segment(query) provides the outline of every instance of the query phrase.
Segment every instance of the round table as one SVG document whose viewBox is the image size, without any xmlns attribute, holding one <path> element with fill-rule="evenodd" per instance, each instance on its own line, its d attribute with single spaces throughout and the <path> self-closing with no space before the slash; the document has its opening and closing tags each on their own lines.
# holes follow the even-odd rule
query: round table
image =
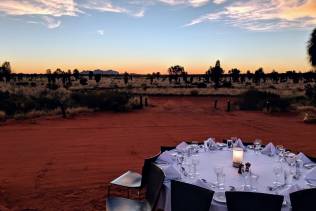
<svg viewBox="0 0 316 211">
<path fill-rule="evenodd" d="M 199 161 L 197 168 L 198 175 L 194 178 L 186 177 L 183 174 L 180 181 L 192 184 L 196 183 L 198 179 L 203 179 L 211 183 L 216 183 L 216 175 L 214 171 L 215 167 L 219 166 L 223 167 L 225 178 L 225 191 L 229 190 L 229 186 L 233 186 L 237 188 L 237 190 L 241 190 L 244 183 L 244 179 L 242 175 L 238 174 L 238 169 L 232 166 L 232 160 L 233 154 L 231 149 L 224 148 L 223 150 L 207 151 L 201 150 L 198 154 L 194 155 Z M 280 163 L 277 155 L 271 157 L 260 153 L 256 154 L 253 150 L 247 150 L 244 154 L 243 162 L 251 162 L 251 172 L 259 176 L 257 186 L 257 192 L 273 194 L 282 194 L 282 192 L 286 192 L 287 187 L 276 191 L 269 191 L 268 186 L 272 186 L 275 179 L 275 175 L 273 172 L 273 167 L 277 165 L 282 165 L 284 169 L 288 168 L 288 164 L 286 162 Z M 158 203 L 158 207 L 167 211 L 171 211 L 171 189 L 170 180 L 168 180 L 168 174 L 166 177 Z M 303 178 L 308 170 L 302 167 L 301 172 L 302 174 L 298 180 L 293 180 L 292 185 L 297 184 L 302 189 L 309 188 Z M 217 210 L 222 211 L 227 210 L 226 204 L 218 202 L 213 198 L 211 205 L 210 210 Z M 176 162 L 169 164 L 157 164 L 164 170 L 170 165 L 171 165 L 180 172 L 179 167 Z M 288 204 L 282 207 L 282 210 L 291 210 L 290 205 Z M 283 183 L 285 177 L 281 176 L 281 182 Z M 173 149 L 170 153 L 176 153 Z M 284 196 L 288 198 L 288 193 Z M 214 192 L 218 191 L 213 189 Z"/>
</svg>

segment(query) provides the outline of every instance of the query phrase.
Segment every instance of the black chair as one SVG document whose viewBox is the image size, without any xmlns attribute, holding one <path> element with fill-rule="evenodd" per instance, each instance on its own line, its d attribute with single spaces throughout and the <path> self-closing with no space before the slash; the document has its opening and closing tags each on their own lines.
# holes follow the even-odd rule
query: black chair
<svg viewBox="0 0 316 211">
<path fill-rule="evenodd" d="M 148 182 L 145 196 L 145 200 L 142 201 L 134 200 L 129 199 L 120 197 L 108 197 L 106 201 L 106 210 L 109 211 L 144 211 L 155 210 L 156 206 L 159 196 L 163 183 L 165 177 L 163 172 L 159 167 L 154 164 L 151 164 L 149 168 L 148 178 Z"/>
<path fill-rule="evenodd" d="M 210 207 L 214 193 L 213 191 L 193 185 L 177 181 L 172 180 L 171 183 L 171 203 L 172 211 L 207 211 L 211 208 Z"/>
<path fill-rule="evenodd" d="M 229 192 L 225 192 L 227 204 L 228 211 L 280 211 L 282 207 L 283 199 L 284 201 L 284 196 L 268 194 L 263 193 L 245 192 L 231 191 L 227 191 Z"/>
<path fill-rule="evenodd" d="M 127 188 L 127 197 L 129 198 L 130 193 L 130 189 L 137 189 L 138 197 L 140 196 L 140 190 L 146 186 L 148 177 L 149 169 L 149 168 L 153 162 L 154 163 L 160 154 L 160 153 L 155 156 L 144 160 L 144 164 L 142 170 L 142 174 L 136 173 L 138 172 L 128 171 L 126 172 L 117 178 L 113 180 L 109 183 L 107 193 L 108 191 L 108 196 L 110 196 L 110 192 L 112 185 L 114 185 L 122 187 Z"/>
<path fill-rule="evenodd" d="M 161 146 L 160 148 L 160 152 L 163 153 L 163 152 L 172 150 L 176 148 L 175 146 Z"/>
<path fill-rule="evenodd" d="M 292 211 L 314 211 L 315 209 L 316 190 L 316 188 L 312 188 L 314 189 L 307 189 L 291 193 L 290 196 L 291 203 L 292 207 Z"/>
<path fill-rule="evenodd" d="M 316 158 L 311 156 L 307 156 L 309 155 L 306 156 L 313 162 L 316 163 Z"/>
</svg>

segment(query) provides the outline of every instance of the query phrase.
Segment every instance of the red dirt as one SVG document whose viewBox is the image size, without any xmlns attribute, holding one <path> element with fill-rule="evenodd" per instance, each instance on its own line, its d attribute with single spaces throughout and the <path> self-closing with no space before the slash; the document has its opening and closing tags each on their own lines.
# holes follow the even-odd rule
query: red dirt
<svg viewBox="0 0 316 211">
<path fill-rule="evenodd" d="M 214 111 L 212 99 L 205 97 L 152 97 L 149 102 L 154 106 L 142 110 L 126 113 L 102 113 L 79 116 L 75 118 L 66 120 L 58 118 L 49 120 L 41 119 L 32 124 L 28 122 L 11 122 L 0 127 L 0 211 L 6 207 L 15 210 L 104 210 L 104 202 L 106 194 L 106 183 L 128 169 L 140 171 L 144 157 L 153 155 L 158 152 L 161 145 L 174 145 L 183 140 L 202 140 L 211 136 L 219 139 L 235 136 L 241 137 L 246 140 L 261 138 L 265 142 L 272 141 L 276 144 L 283 144 L 287 147 L 316 156 L 316 126 L 303 124 L 301 116 L 293 114 L 269 115 L 258 112 L 249 112 L 235 111 L 230 113 L 224 112 L 225 100 L 220 101 L 221 110 Z"/>
</svg>

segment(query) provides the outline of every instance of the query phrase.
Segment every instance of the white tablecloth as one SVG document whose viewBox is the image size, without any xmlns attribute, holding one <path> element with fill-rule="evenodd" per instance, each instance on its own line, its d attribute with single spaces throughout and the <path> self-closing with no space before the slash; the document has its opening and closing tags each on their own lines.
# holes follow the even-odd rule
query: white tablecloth
<svg viewBox="0 0 316 211">
<path fill-rule="evenodd" d="M 224 168 L 224 172 L 226 176 L 225 182 L 226 190 L 229 190 L 228 186 L 233 186 L 238 188 L 243 185 L 243 177 L 239 174 L 237 168 L 232 167 L 232 152 L 228 149 L 223 149 L 225 150 L 220 150 L 208 152 L 200 152 L 197 156 L 200 161 L 197 167 L 197 172 L 199 173 L 198 178 L 193 179 L 182 176 L 182 181 L 188 183 L 193 184 L 199 178 L 204 179 L 215 184 L 216 180 L 216 176 L 214 170 L 213 170 L 215 166 L 221 166 Z M 258 183 L 258 188 L 257 192 L 275 194 L 275 192 L 270 192 L 266 186 L 273 186 L 273 182 L 275 178 L 273 171 L 273 167 L 278 164 L 278 160 L 277 156 L 271 157 L 261 154 L 255 154 L 252 150 L 248 150 L 248 151 L 244 153 L 244 162 L 251 162 L 251 172 L 259 176 Z M 166 211 L 171 211 L 171 188 L 170 181 L 165 181 L 158 203 L 158 208 L 164 209 Z M 299 185 L 301 189 L 309 188 L 306 184 L 304 177 L 307 171 L 306 169 L 302 168 L 302 176 L 297 180 L 293 180 L 293 184 Z M 210 209 L 212 211 L 223 211 L 227 210 L 226 204 L 217 202 L 213 199 Z M 291 210 L 290 205 L 286 205 L 288 206 L 283 206 L 282 210 Z M 161 169 L 165 169 L 167 165 L 160 164 Z M 284 169 L 286 169 L 288 165 L 287 163 L 283 163 Z M 175 162 L 173 165 L 176 168 L 178 168 Z M 282 175 L 281 182 L 285 181 L 284 180 Z M 280 189 L 278 194 L 283 191 Z"/>
</svg>

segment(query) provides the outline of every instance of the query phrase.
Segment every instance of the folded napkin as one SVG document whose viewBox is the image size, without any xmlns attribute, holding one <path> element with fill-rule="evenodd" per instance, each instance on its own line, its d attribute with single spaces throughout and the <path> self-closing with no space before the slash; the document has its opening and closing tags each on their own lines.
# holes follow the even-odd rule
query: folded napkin
<svg viewBox="0 0 316 211">
<path fill-rule="evenodd" d="M 309 180 L 315 182 L 316 182 L 316 168 L 312 168 L 314 169 L 311 169 L 306 173 L 305 180 Z"/>
<path fill-rule="evenodd" d="M 297 159 L 304 161 L 303 162 L 303 164 L 312 163 L 312 161 L 305 155 L 301 152 L 297 155 Z"/>
<path fill-rule="evenodd" d="M 161 153 L 159 157 L 157 158 L 156 163 L 165 163 L 172 164 L 174 161 L 174 156 L 168 151 L 164 151 L 166 152 Z"/>
<path fill-rule="evenodd" d="M 210 189 L 210 186 L 207 182 L 207 181 L 201 179 L 197 179 L 194 183 L 194 185 L 207 189 Z"/>
<path fill-rule="evenodd" d="M 176 146 L 176 148 L 178 151 L 182 151 L 187 148 L 188 144 L 186 142 L 182 142 Z"/>
<path fill-rule="evenodd" d="M 204 146 L 208 149 L 212 148 L 212 147 L 216 146 L 216 145 L 215 141 L 211 138 L 210 138 L 205 141 L 204 142 Z"/>
<path fill-rule="evenodd" d="M 168 180 L 170 180 L 181 179 L 181 175 L 178 170 L 171 165 L 163 169 L 165 175 L 165 179 Z"/>
<path fill-rule="evenodd" d="M 262 155 L 263 154 L 272 156 L 276 154 L 276 149 L 274 145 L 270 142 L 270 143 L 266 145 L 264 149 L 261 150 Z"/>
<path fill-rule="evenodd" d="M 235 147 L 239 147 L 245 149 L 245 147 L 242 142 L 241 139 L 238 139 L 234 144 L 233 146 Z"/>
</svg>

